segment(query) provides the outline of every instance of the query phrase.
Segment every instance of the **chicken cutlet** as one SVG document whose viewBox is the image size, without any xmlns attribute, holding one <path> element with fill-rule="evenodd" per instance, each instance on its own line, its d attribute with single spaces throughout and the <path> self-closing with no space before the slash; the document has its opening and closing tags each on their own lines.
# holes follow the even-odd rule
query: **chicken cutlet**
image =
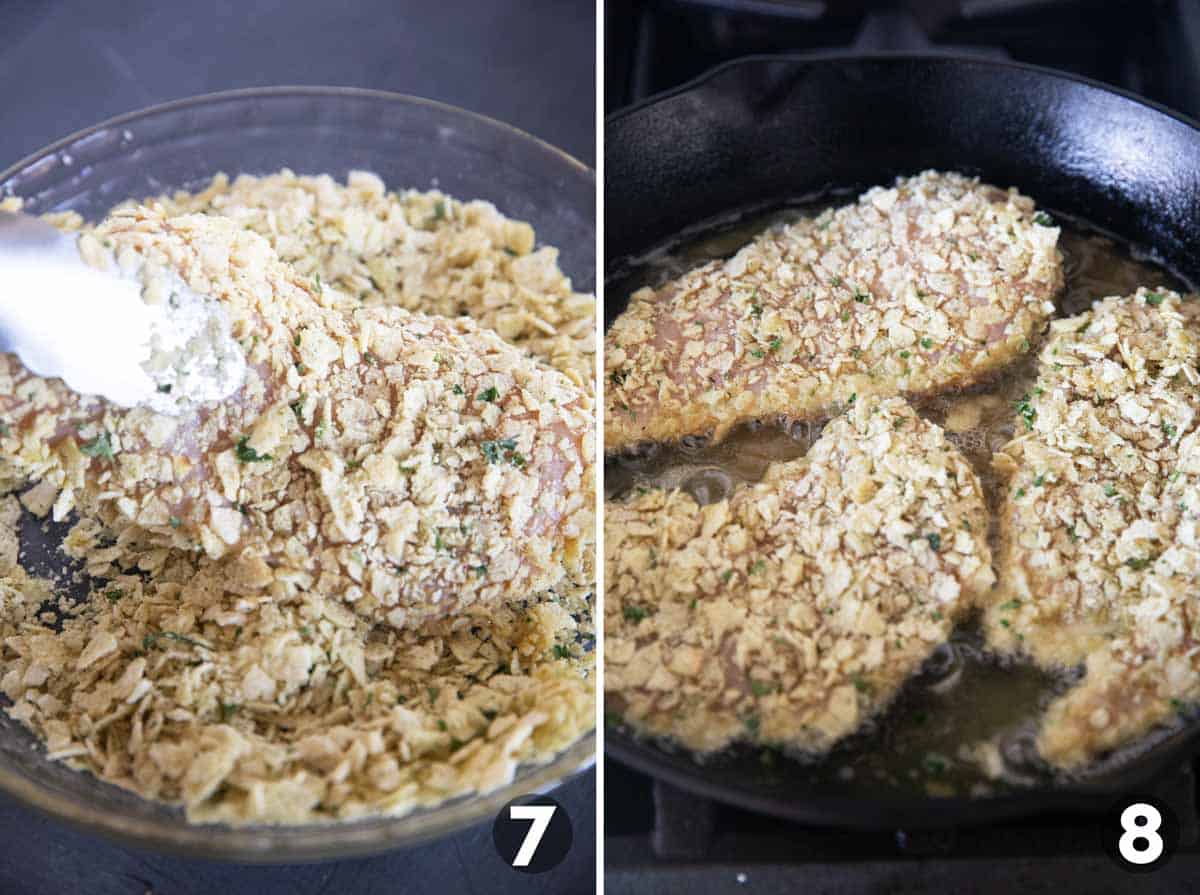
<svg viewBox="0 0 1200 895">
<path fill-rule="evenodd" d="M 139 207 L 116 214 L 80 239 L 84 256 L 104 264 L 107 244 L 120 262 L 175 271 L 194 292 L 218 298 L 247 354 L 247 379 L 233 398 L 174 419 L 143 408 L 121 409 L 29 373 L 13 355 L 0 356 L 0 480 L 34 480 L 57 491 L 53 515 L 63 519 L 73 508 L 98 517 L 115 531 L 228 562 L 229 587 L 307 589 L 340 596 L 361 615 L 401 627 L 542 592 L 581 570 L 594 512 L 592 401 L 587 392 L 470 321 L 421 315 L 393 307 L 367 307 L 282 265 L 266 240 L 225 219 L 197 215 L 168 218 L 161 211 Z"/>
<path fill-rule="evenodd" d="M 1196 334 L 1197 305 L 1172 291 L 1140 289 L 1131 296 L 1105 298 L 1079 316 L 1055 321 L 1039 357 L 1038 378 L 1030 393 L 1017 403 L 1017 434 L 992 460 L 1005 490 L 999 513 L 998 587 L 986 598 L 985 627 L 988 640 L 999 652 L 1024 654 L 1043 667 L 1066 668 L 1084 664 L 1084 677 L 1050 705 L 1042 720 L 1038 744 L 1044 759 L 1059 767 L 1076 767 L 1140 736 L 1200 697 L 1200 614 L 1194 606 L 1200 577 L 1200 372 L 1200 339 Z"/>
<path fill-rule="evenodd" d="M 929 171 L 865 193 L 855 203 L 791 224 L 770 228 L 728 260 L 709 262 L 660 288 L 637 291 L 606 334 L 605 446 L 615 452 L 642 441 L 669 440 L 712 431 L 718 439 L 738 423 L 775 416 L 812 417 L 855 394 L 924 395 L 969 385 L 1002 368 L 1040 335 L 1064 281 L 1057 226 L 1015 189 L 1005 191 L 959 174 Z"/>
<path fill-rule="evenodd" d="M 993 581 L 985 501 L 976 474 L 939 427 L 920 418 L 902 398 L 858 398 L 845 415 L 830 421 L 806 457 L 770 466 L 762 482 L 737 489 L 727 499 L 701 506 L 685 492 L 654 490 L 606 506 L 605 688 L 610 705 L 638 730 L 670 738 L 701 753 L 742 740 L 822 753 L 881 710 Z"/>
<path fill-rule="evenodd" d="M 316 275 L 365 306 L 394 306 L 446 317 L 467 315 L 506 340 L 565 373 L 577 386 L 590 391 L 594 384 L 595 304 L 594 296 L 577 292 L 559 266 L 557 248 L 536 245 L 534 229 L 527 223 L 506 218 L 489 201 L 461 201 L 439 192 L 390 191 L 373 172 L 350 171 L 343 185 L 328 175 L 308 176 L 285 170 L 265 176 L 218 176 L 197 193 L 180 192 L 157 199 L 169 215 L 200 213 L 227 217 L 267 238 L 281 259 L 303 275 Z"/>
</svg>

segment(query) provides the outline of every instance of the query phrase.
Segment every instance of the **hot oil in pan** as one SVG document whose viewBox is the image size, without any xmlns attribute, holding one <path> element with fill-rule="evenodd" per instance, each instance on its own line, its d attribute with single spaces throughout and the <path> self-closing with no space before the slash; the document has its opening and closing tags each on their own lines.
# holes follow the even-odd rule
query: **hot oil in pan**
<svg viewBox="0 0 1200 895">
<path fill-rule="evenodd" d="M 909 681 L 887 713 L 842 743 L 825 759 L 795 756 L 809 768 L 815 782 L 835 776 L 847 785 L 869 787 L 881 785 L 940 795 L 984 795 L 1052 779 L 1037 759 L 1034 741 L 1037 719 L 1047 702 L 1065 688 L 1070 678 L 988 655 L 975 624 L 967 624 L 933 654 L 920 675 Z M 819 435 L 824 421 L 782 421 L 738 426 L 722 443 L 710 444 L 706 438 L 688 438 L 677 444 L 643 446 L 638 452 L 608 459 L 605 472 L 606 498 L 617 499 L 639 487 L 683 488 L 703 504 L 724 498 L 737 485 L 760 481 L 769 463 L 802 457 Z M 997 483 L 990 464 L 991 455 L 1013 436 L 1014 401 L 1030 390 L 1035 374 L 1035 351 L 990 383 L 921 403 L 919 413 L 942 426 L 977 469 L 993 510 L 998 502 Z M 1059 245 L 1065 256 L 1066 289 L 1058 304 L 1060 317 L 1079 313 L 1100 297 L 1129 294 L 1142 286 L 1188 290 L 1174 275 L 1111 238 L 1060 216 L 1063 230 Z M 644 285 L 658 285 L 708 260 L 729 257 L 766 227 L 821 210 L 810 205 L 728 220 L 686 236 L 630 265 L 607 287 L 611 294 L 626 295 Z M 744 746 L 708 760 L 745 761 Z M 768 766 L 781 765 L 786 759 L 764 750 L 758 758 Z M 1105 766 L 1124 760 L 1117 754 Z"/>
</svg>

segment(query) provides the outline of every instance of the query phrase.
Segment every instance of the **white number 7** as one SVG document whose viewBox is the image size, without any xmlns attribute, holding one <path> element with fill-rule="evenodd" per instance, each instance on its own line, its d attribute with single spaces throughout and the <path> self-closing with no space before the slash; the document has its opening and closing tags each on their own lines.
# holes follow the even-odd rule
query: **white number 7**
<svg viewBox="0 0 1200 895">
<path fill-rule="evenodd" d="M 515 805 L 510 807 L 510 819 L 515 820 L 528 820 L 533 821 L 513 861 L 513 867 L 525 867 L 529 865 L 550 823 L 556 809 L 555 805 Z"/>
</svg>

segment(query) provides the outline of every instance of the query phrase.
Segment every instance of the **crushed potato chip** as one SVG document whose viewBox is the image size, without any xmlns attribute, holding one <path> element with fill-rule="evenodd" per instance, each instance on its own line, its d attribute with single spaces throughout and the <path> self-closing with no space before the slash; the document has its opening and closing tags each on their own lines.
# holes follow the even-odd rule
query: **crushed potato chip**
<svg viewBox="0 0 1200 895">
<path fill-rule="evenodd" d="M 534 337 L 532 324 L 506 327 L 481 304 L 489 296 L 560 322 L 591 316 L 529 229 L 486 206 L 432 194 L 386 194 L 372 175 L 353 174 L 348 185 L 286 174 L 238 181 L 232 190 L 272 221 L 271 245 L 213 200 L 228 184 L 219 178 L 201 198 L 176 195 L 165 206 L 128 206 L 83 236 L 178 268 L 191 285 L 221 296 L 231 309 L 253 372 L 237 399 L 179 427 L 144 410 L 120 411 L 30 375 L 10 356 L 0 356 L 0 489 L 24 492 L 0 500 L 0 684 L 15 716 L 45 740 L 50 756 L 149 798 L 182 804 L 192 821 L 303 823 L 405 812 L 510 782 L 520 762 L 546 762 L 593 726 L 591 623 L 592 403 L 586 344 L 568 322 L 556 336 Z M 19 564 L 17 523 L 23 511 L 58 520 L 80 515 L 62 547 L 92 578 L 85 600 L 68 598 L 68 583 L 33 578 Z M 336 272 L 338 258 L 367 250 L 392 286 L 369 296 L 344 294 L 359 270 Z M 337 245 L 325 252 L 283 206 L 321 193 L 321 227 Z M 474 313 L 520 348 L 560 368 L 555 372 L 475 323 L 410 312 Z M 332 265 L 321 277 L 279 264 L 276 248 L 295 266 L 308 257 Z M 443 211 L 427 228 L 413 223 L 431 202 Z M 437 304 L 453 293 L 467 298 L 459 309 Z M 369 223 L 391 217 L 386 240 Z M 72 216 L 58 216 L 61 227 L 82 227 Z M 46 627 L 48 605 L 60 624 Z"/>
<path fill-rule="evenodd" d="M 1197 303 L 1170 291 L 1142 289 L 1130 296 L 1105 298 L 1084 314 L 1055 321 L 1040 355 L 1037 381 L 1016 406 L 1016 436 L 992 460 L 1005 488 L 1000 510 L 999 585 L 986 601 L 985 628 L 990 645 L 1003 653 L 1022 653 L 1047 668 L 1086 665 L 1085 677 L 1049 706 L 1042 720 L 1038 747 L 1055 766 L 1075 767 L 1173 718 L 1180 707 L 1200 700 L 1200 620 L 1193 610 L 1200 570 L 1200 340 L 1196 337 Z"/>
<path fill-rule="evenodd" d="M 605 336 L 605 445 L 611 451 L 626 449 L 643 440 L 669 440 L 713 430 L 718 439 L 739 423 L 779 415 L 814 417 L 855 395 L 934 394 L 979 381 L 1028 349 L 1048 320 L 1064 279 L 1057 227 L 1040 224 L 1033 201 L 1014 190 L 1004 191 L 959 174 L 929 171 L 865 193 L 855 203 L 765 231 L 731 258 L 702 265 L 659 288 L 638 290 Z"/>
</svg>

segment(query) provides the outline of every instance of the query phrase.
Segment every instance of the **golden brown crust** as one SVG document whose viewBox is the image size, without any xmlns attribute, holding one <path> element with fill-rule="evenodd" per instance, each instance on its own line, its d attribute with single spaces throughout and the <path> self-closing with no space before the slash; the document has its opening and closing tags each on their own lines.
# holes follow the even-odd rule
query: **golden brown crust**
<svg viewBox="0 0 1200 895">
<path fill-rule="evenodd" d="M 1052 312 L 1063 278 L 1057 227 L 1041 225 L 1032 200 L 953 173 L 927 172 L 866 193 L 855 203 L 800 222 L 768 230 L 727 261 L 706 264 L 658 290 L 639 290 L 607 333 L 605 352 L 605 447 L 614 452 L 644 440 L 669 440 L 713 430 L 718 438 L 738 423 L 777 415 L 812 417 L 855 394 L 930 394 L 972 383 L 994 372 L 1028 347 Z"/>
<path fill-rule="evenodd" d="M 1171 291 L 1142 289 L 1132 296 L 1105 298 L 1083 315 L 1056 321 L 1041 352 L 1038 380 L 1027 399 L 1019 404 L 1018 435 L 993 460 L 1006 489 L 1000 511 L 999 585 L 986 601 L 985 626 L 989 642 L 1003 652 L 1023 652 L 1045 667 L 1068 667 L 1086 661 L 1085 678 L 1049 707 L 1041 728 L 1042 755 L 1055 764 L 1072 767 L 1139 736 L 1200 695 L 1200 627 L 1194 603 L 1200 578 L 1200 374 L 1200 343 L 1195 334 L 1195 306 Z"/>
<path fill-rule="evenodd" d="M 938 427 L 919 418 L 903 399 L 858 399 L 846 415 L 830 422 L 805 459 L 771 465 L 763 483 L 738 489 L 728 499 L 701 507 L 686 493 L 653 490 L 626 503 L 609 503 L 606 512 L 605 689 L 610 702 L 638 730 L 670 737 L 697 751 L 716 750 L 735 740 L 756 741 L 809 751 L 825 751 L 880 710 L 992 581 L 985 504 L 977 477 Z"/>
</svg>

